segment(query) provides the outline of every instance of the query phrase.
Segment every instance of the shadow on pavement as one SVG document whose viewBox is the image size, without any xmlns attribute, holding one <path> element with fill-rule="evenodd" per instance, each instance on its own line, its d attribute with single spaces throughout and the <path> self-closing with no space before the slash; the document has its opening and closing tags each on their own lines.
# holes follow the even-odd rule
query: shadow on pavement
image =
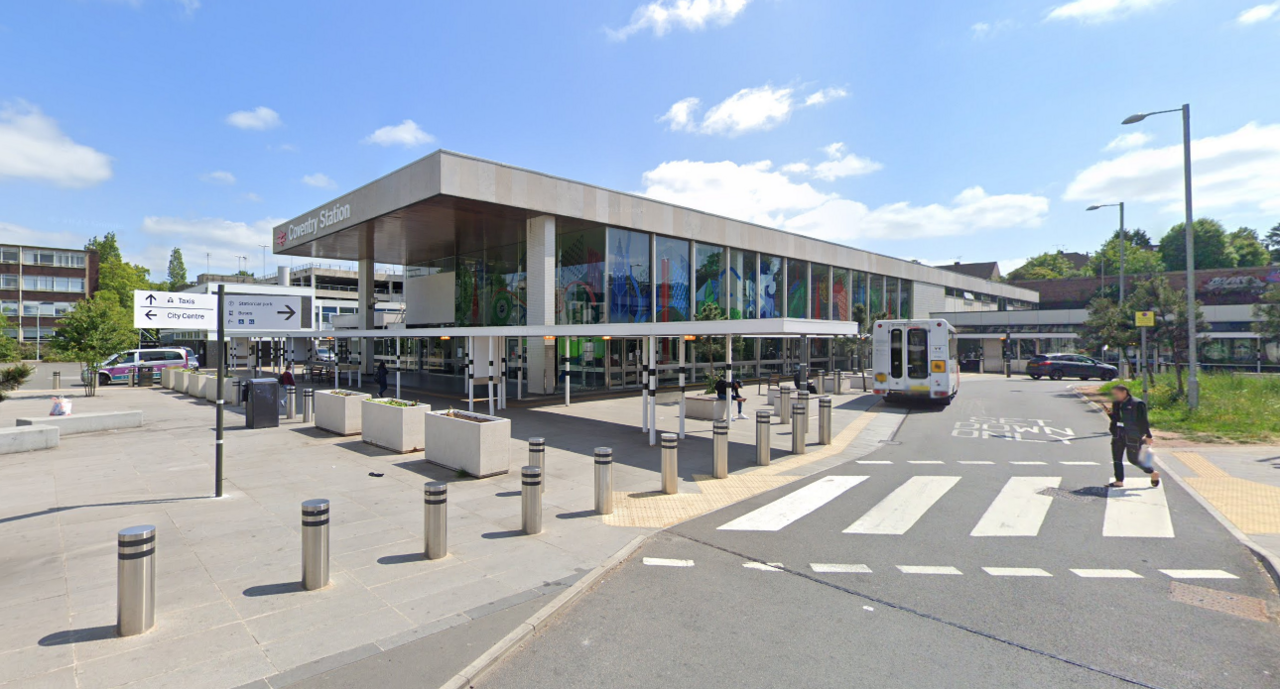
<svg viewBox="0 0 1280 689">
<path fill-rule="evenodd" d="M 114 626 L 101 626 L 87 628 L 62 631 L 47 635 L 38 641 L 38 646 L 48 647 L 110 639 L 116 637 L 116 630 Z"/>
</svg>

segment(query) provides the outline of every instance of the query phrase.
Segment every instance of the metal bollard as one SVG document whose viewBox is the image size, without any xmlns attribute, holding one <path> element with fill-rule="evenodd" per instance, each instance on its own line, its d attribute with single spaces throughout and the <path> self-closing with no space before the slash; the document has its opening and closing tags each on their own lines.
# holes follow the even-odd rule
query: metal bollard
<svg viewBox="0 0 1280 689">
<path fill-rule="evenodd" d="M 118 532 L 117 597 L 117 610 L 116 633 L 120 636 L 132 636 L 149 631 L 155 624 L 155 527 L 150 524 L 125 528 Z"/>
<path fill-rule="evenodd" d="M 810 408 L 809 404 L 810 393 L 806 390 L 798 391 L 797 398 L 797 402 L 803 405 L 803 412 L 802 416 L 804 429 L 806 433 L 809 429 L 809 416 Z"/>
<path fill-rule="evenodd" d="M 756 461 L 758 466 L 769 466 L 771 457 L 771 413 L 767 410 L 757 410 L 756 415 Z"/>
<path fill-rule="evenodd" d="M 233 386 L 235 391 L 235 399 L 229 402 L 234 406 L 239 406 L 243 398 L 242 389 L 243 382 L 240 378 L 236 378 L 233 382 Z"/>
<path fill-rule="evenodd" d="M 825 394 L 825 369 L 819 369 L 816 376 L 815 385 L 816 392 L 820 395 Z"/>
<path fill-rule="evenodd" d="M 424 486 L 424 557 L 430 560 L 439 559 L 447 556 L 447 484 L 443 482 L 426 482 Z"/>
<path fill-rule="evenodd" d="M 597 447 L 595 451 L 595 511 L 603 516 L 613 513 L 612 449 L 605 447 Z"/>
<path fill-rule="evenodd" d="M 727 421 L 714 421 L 713 426 L 713 478 L 719 479 L 728 478 L 728 434 L 729 426 Z"/>
<path fill-rule="evenodd" d="M 289 420 L 295 420 L 297 416 L 297 391 L 296 386 L 286 386 L 286 399 L 287 411 L 286 418 Z"/>
<path fill-rule="evenodd" d="M 53 371 L 52 374 L 52 390 L 61 390 L 61 371 Z"/>
<path fill-rule="evenodd" d="M 308 424 L 312 423 L 312 418 L 314 403 L 314 395 L 315 391 L 312 387 L 303 390 L 303 423 Z"/>
<path fill-rule="evenodd" d="M 677 458 L 678 436 L 673 433 L 663 433 L 661 437 L 661 476 L 662 492 L 666 494 L 676 494 L 678 491 Z"/>
<path fill-rule="evenodd" d="M 522 528 L 524 533 L 532 535 L 542 532 L 542 503 L 541 496 L 542 468 L 535 466 L 526 466 L 521 469 L 522 483 Z"/>
<path fill-rule="evenodd" d="M 832 400 L 829 396 L 824 396 L 819 399 L 819 436 L 818 443 L 821 445 L 830 445 L 832 433 L 831 428 Z"/>
<path fill-rule="evenodd" d="M 840 371 L 836 371 L 834 378 L 834 393 L 838 395 L 843 393 L 844 374 Z"/>
<path fill-rule="evenodd" d="M 791 394 L 791 390 L 779 388 L 779 413 L 780 423 L 786 424 L 791 422 L 791 411 L 792 407 Z"/>
<path fill-rule="evenodd" d="M 323 588 L 329 584 L 329 542 L 330 502 L 326 499 L 313 499 L 302 502 L 302 587 L 306 590 L 314 590 Z"/>
<path fill-rule="evenodd" d="M 538 467 L 544 470 L 540 490 L 541 492 L 545 492 L 545 439 L 540 437 L 529 438 L 528 457 L 528 465 Z"/>
<path fill-rule="evenodd" d="M 804 420 L 804 405 L 800 401 L 793 404 L 792 417 L 792 454 L 800 455 L 806 453 L 806 430 Z"/>
</svg>

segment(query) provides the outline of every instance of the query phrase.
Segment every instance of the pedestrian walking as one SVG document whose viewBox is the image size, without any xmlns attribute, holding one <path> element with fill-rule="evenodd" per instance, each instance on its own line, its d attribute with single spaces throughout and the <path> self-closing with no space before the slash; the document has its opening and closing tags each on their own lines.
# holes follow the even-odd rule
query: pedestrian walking
<svg viewBox="0 0 1280 689">
<path fill-rule="evenodd" d="M 1149 423 L 1146 403 L 1141 399 L 1134 397 L 1125 385 L 1115 385 L 1110 392 L 1114 403 L 1107 411 L 1110 418 L 1111 448 L 1115 480 L 1108 487 L 1124 487 L 1124 461 L 1126 457 L 1129 463 L 1134 465 L 1150 476 L 1151 486 L 1156 487 L 1160 482 L 1160 474 L 1152 467 L 1148 458 L 1149 452 L 1144 452 L 1144 444 L 1147 450 L 1154 444 Z"/>
<path fill-rule="evenodd" d="M 388 386 L 388 370 L 384 361 L 380 361 L 375 372 L 375 380 L 379 387 L 377 397 L 384 397 Z"/>
</svg>

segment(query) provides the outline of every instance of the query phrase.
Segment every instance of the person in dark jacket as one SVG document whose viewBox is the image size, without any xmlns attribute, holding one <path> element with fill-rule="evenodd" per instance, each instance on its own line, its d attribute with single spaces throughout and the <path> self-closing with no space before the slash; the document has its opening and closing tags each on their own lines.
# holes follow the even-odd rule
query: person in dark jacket
<svg viewBox="0 0 1280 689">
<path fill-rule="evenodd" d="M 388 387 L 388 370 L 385 362 L 380 361 L 375 372 L 375 380 L 379 386 L 378 397 L 383 397 Z"/>
<path fill-rule="evenodd" d="M 1139 459 L 1143 444 L 1150 446 L 1153 440 L 1148 419 L 1147 407 L 1144 401 L 1133 396 L 1126 386 L 1116 385 L 1110 390 L 1114 404 L 1107 410 L 1110 419 L 1111 447 L 1115 481 L 1107 487 L 1124 487 L 1124 460 L 1127 454 L 1128 462 L 1138 467 L 1150 476 L 1151 486 L 1158 486 L 1160 482 L 1160 474 L 1151 467 L 1143 466 Z"/>
<path fill-rule="evenodd" d="M 805 365 L 800 365 L 797 368 L 793 378 L 794 384 L 796 390 L 806 390 L 812 395 L 816 395 L 817 391 L 816 386 L 808 380 L 808 367 Z"/>
</svg>

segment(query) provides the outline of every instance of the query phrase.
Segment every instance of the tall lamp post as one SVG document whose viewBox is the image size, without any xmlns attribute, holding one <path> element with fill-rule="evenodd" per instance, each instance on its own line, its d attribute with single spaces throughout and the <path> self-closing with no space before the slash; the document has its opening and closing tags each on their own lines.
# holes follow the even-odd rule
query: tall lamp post
<svg viewBox="0 0 1280 689">
<path fill-rule="evenodd" d="M 262 249 L 262 253 L 263 277 L 266 278 L 266 251 L 269 247 L 269 245 L 259 245 Z"/>
<path fill-rule="evenodd" d="M 1119 270 L 1119 304 L 1123 305 L 1125 297 L 1125 260 L 1126 246 L 1127 242 L 1124 218 L 1124 202 L 1110 204 L 1099 204 L 1090 206 L 1085 210 L 1092 211 L 1107 207 L 1119 207 L 1119 213 L 1120 261 Z"/>
<path fill-rule="evenodd" d="M 1194 240 L 1191 167 L 1190 105 L 1185 103 L 1181 108 L 1132 115 L 1122 121 L 1122 125 L 1135 124 L 1152 115 L 1178 112 L 1182 114 L 1183 134 L 1185 220 L 1184 226 L 1186 261 L 1186 286 L 1188 329 L 1188 358 L 1189 366 L 1188 389 L 1188 404 L 1191 409 L 1197 409 L 1199 398 L 1196 317 L 1196 303 L 1194 273 Z"/>
</svg>

